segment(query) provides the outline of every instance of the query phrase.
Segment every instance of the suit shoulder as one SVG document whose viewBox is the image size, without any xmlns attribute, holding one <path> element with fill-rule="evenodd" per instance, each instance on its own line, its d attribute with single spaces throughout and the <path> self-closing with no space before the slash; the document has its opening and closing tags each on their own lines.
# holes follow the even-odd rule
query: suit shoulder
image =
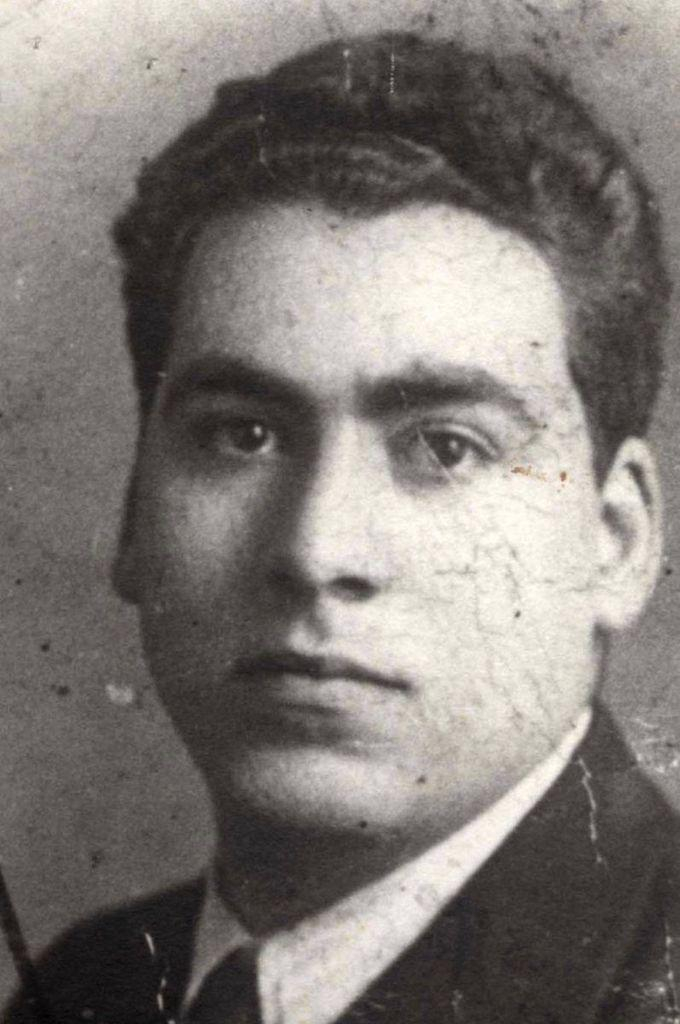
<svg viewBox="0 0 680 1024">
<path fill-rule="evenodd" d="M 580 805 L 587 810 L 595 829 L 601 821 L 616 848 L 622 843 L 625 848 L 658 846 L 657 853 L 661 856 L 669 850 L 680 852 L 680 819 L 655 782 L 640 763 L 640 759 L 623 737 L 619 725 L 606 708 L 596 706 L 593 724 L 580 748 L 576 752 L 566 776 L 573 785 L 572 792 L 581 792 Z M 567 803 L 567 813 L 573 815 L 573 806 Z"/>
<path fill-rule="evenodd" d="M 597 801 L 602 800 L 602 810 L 606 818 L 610 834 L 614 842 L 656 848 L 658 859 L 668 854 L 677 857 L 680 853 L 680 817 L 657 785 L 640 765 L 632 752 L 628 751 L 630 760 L 596 776 L 593 788 L 593 810 L 596 815 L 598 811 Z M 587 780 L 584 774 L 583 782 L 584 786 Z"/>
<path fill-rule="evenodd" d="M 148 1020 L 148 1014 L 138 1018 L 138 1007 L 155 1004 L 158 987 L 173 963 L 175 970 L 190 956 L 190 938 L 202 903 L 203 883 L 194 881 L 102 912 L 75 924 L 54 941 L 39 960 L 36 971 L 40 992 L 54 1021 L 105 1021 L 114 1007 L 120 1020 Z M 33 1024 L 35 1015 L 25 992 L 19 991 L 2 1018 L 5 1024 Z"/>
</svg>

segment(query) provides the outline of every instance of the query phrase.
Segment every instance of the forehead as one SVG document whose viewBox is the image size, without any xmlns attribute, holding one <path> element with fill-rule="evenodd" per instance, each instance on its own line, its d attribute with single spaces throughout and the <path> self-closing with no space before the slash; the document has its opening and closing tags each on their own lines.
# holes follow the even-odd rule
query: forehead
<svg viewBox="0 0 680 1024">
<path fill-rule="evenodd" d="M 567 365 L 565 309 L 559 285 L 548 263 L 528 241 L 472 212 L 445 206 L 414 206 L 371 218 L 347 218 L 317 206 L 269 206 L 242 214 L 218 217 L 203 230 L 190 259 L 181 289 L 176 336 L 170 360 L 171 371 L 205 355 L 224 354 L 263 365 L 268 370 L 301 379 L 319 390 L 340 388 L 359 376 L 363 379 L 398 374 L 405 365 L 437 365 L 443 362 L 477 366 L 530 392 L 573 391 Z"/>
</svg>

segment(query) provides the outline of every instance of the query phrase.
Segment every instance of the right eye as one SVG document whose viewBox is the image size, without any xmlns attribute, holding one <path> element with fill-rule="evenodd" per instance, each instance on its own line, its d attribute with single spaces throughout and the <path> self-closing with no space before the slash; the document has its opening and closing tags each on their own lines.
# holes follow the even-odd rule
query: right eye
<svg viewBox="0 0 680 1024">
<path fill-rule="evenodd" d="M 262 420 L 252 417 L 210 417 L 198 423 L 195 433 L 199 447 L 218 456 L 246 458 L 267 457 L 277 449 L 278 440 L 274 430 Z"/>
</svg>

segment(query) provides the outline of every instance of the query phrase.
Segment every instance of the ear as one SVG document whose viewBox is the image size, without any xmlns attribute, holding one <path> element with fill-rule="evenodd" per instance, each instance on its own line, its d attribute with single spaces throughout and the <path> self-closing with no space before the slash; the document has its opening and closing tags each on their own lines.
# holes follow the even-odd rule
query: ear
<svg viewBox="0 0 680 1024">
<path fill-rule="evenodd" d="M 136 512 L 138 488 L 138 474 L 135 466 L 128 484 L 118 542 L 116 555 L 111 568 L 111 578 L 116 594 L 127 603 L 135 605 L 139 600 L 138 584 L 139 580 L 138 550 L 136 532 Z"/>
<path fill-rule="evenodd" d="M 620 447 L 600 491 L 600 516 L 598 534 L 598 552 L 597 623 L 605 633 L 623 631 L 639 617 L 654 589 L 659 572 L 662 550 L 662 516 L 660 487 L 655 460 L 647 443 L 640 438 L 630 437 Z"/>
</svg>

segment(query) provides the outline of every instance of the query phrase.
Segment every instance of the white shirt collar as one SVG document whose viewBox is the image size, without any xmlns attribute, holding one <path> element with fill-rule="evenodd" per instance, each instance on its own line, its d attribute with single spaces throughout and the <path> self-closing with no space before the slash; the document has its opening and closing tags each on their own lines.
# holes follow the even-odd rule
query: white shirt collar
<svg viewBox="0 0 680 1024">
<path fill-rule="evenodd" d="M 561 773 L 588 730 L 592 710 L 586 709 L 550 755 L 494 804 L 454 834 L 407 863 L 336 904 L 288 929 L 269 936 L 261 945 L 258 960 L 258 982 L 264 1024 L 330 1024 L 417 939 L 446 904 L 451 901 L 538 802 Z M 190 1002 L 208 972 L 225 956 L 239 946 L 251 942 L 251 937 L 220 899 L 211 874 L 197 931 L 191 974 L 185 1004 Z"/>
</svg>

